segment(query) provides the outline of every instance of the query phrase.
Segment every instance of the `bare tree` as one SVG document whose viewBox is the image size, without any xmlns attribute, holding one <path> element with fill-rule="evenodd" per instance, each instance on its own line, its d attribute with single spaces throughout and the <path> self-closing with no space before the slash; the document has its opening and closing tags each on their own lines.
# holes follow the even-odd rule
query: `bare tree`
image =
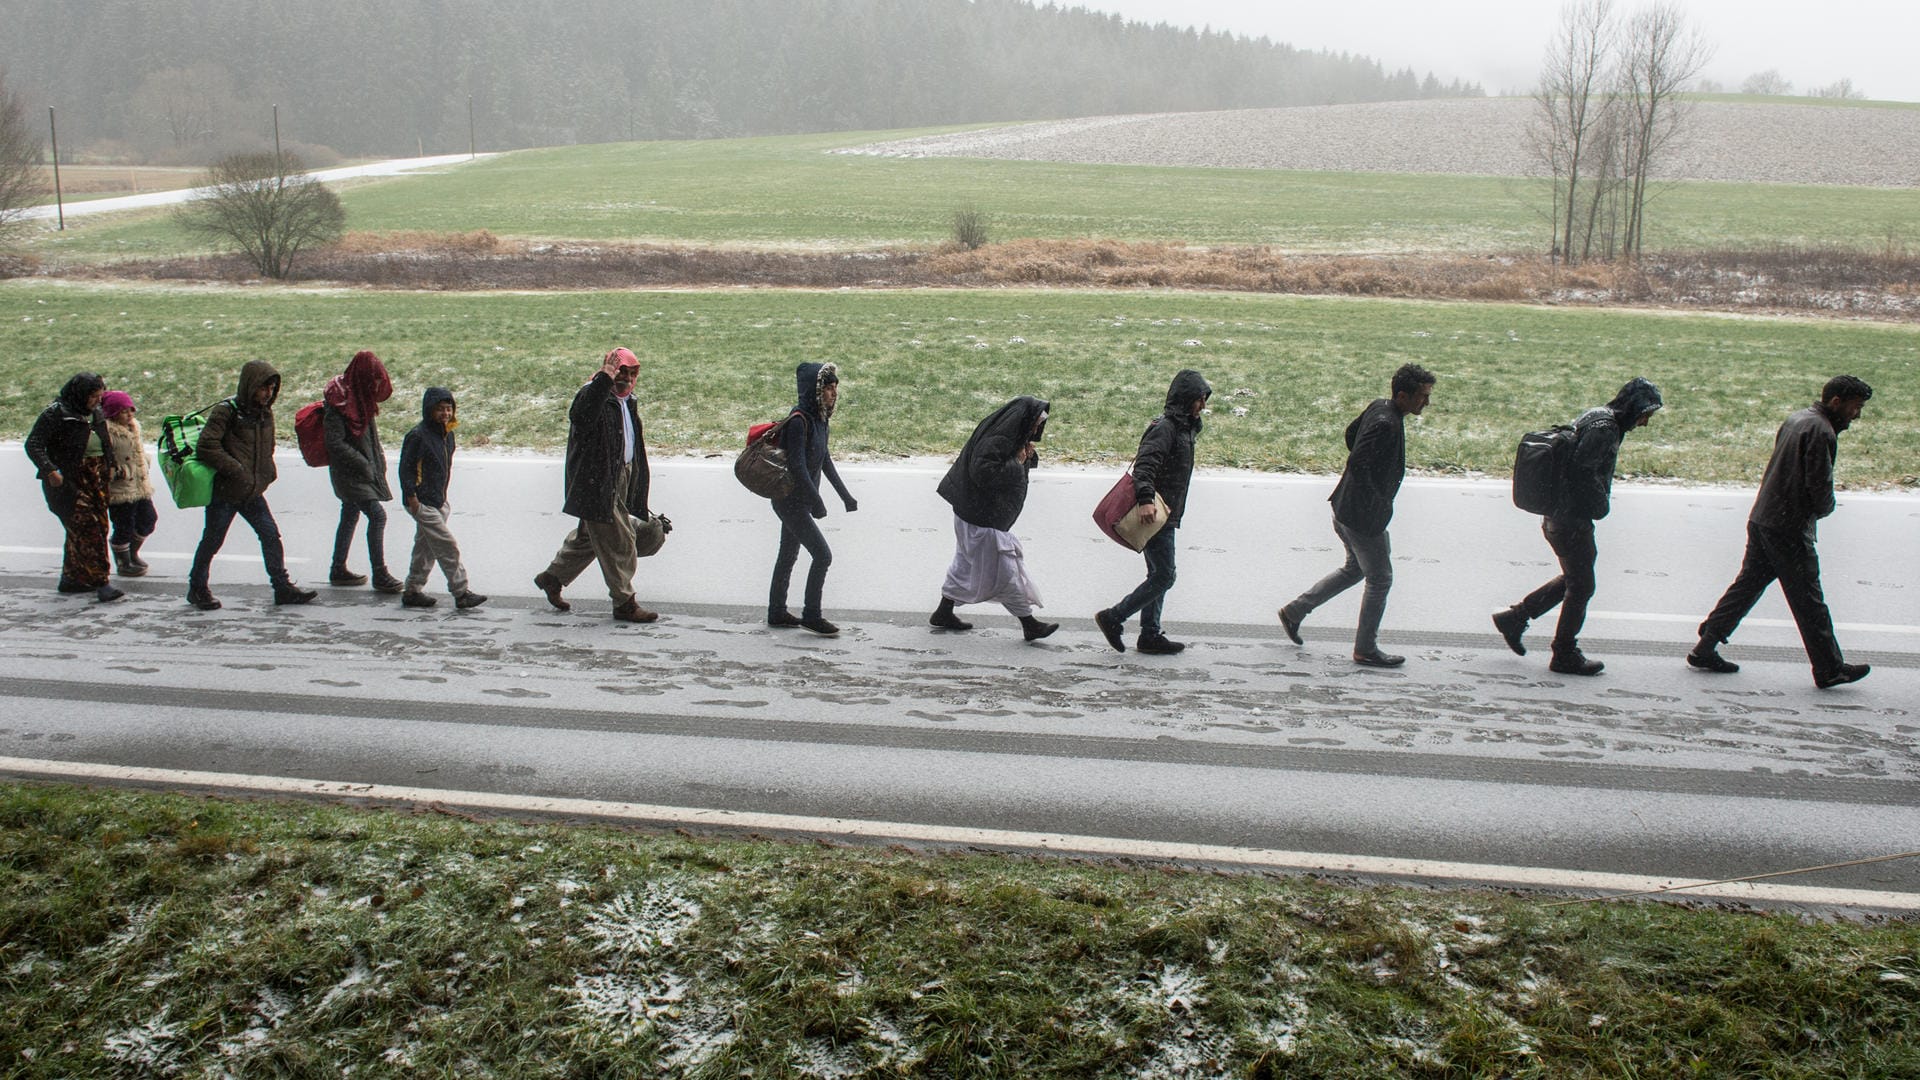
<svg viewBox="0 0 1920 1080">
<path fill-rule="evenodd" d="M 4 72 L 0 72 L 0 234 L 18 225 L 26 209 L 44 194 L 46 185 L 42 173 L 42 143 L 27 117 L 26 107 L 19 97 L 6 86 Z"/>
<path fill-rule="evenodd" d="M 1710 58 L 1711 50 L 1696 30 L 1689 26 L 1678 3 L 1668 1 L 1637 11 L 1626 26 L 1619 50 L 1618 95 L 1624 112 L 1622 176 L 1627 189 L 1620 254 L 1635 259 L 1642 252 L 1648 184 L 1653 170 L 1683 126 L 1690 110 L 1680 96 Z"/>
<path fill-rule="evenodd" d="M 216 147 L 229 135 L 232 119 L 238 109 L 238 96 L 228 71 L 215 63 L 201 63 L 188 68 L 163 68 L 145 76 L 129 100 L 128 115 L 142 118 L 141 142 L 171 159 L 206 161 L 214 155 L 209 148 Z"/>
<path fill-rule="evenodd" d="M 1535 114 L 1530 133 L 1535 154 L 1552 180 L 1553 251 L 1568 264 L 1577 264 L 1590 252 L 1592 233 L 1580 225 L 1590 219 L 1602 192 L 1596 187 L 1593 166 L 1596 132 L 1606 125 L 1607 115 L 1614 106 L 1610 87 L 1609 56 L 1615 34 L 1611 0 L 1578 0 L 1563 7 L 1561 23 L 1548 49 L 1539 84 L 1534 94 Z"/>
<path fill-rule="evenodd" d="M 284 279 L 290 272 L 295 257 L 301 250 L 335 240 L 344 230 L 345 214 L 337 196 L 320 182 L 303 174 L 301 161 L 292 154 L 248 153 L 224 157 L 209 168 L 201 193 L 177 211 L 177 220 L 189 231 L 212 240 L 236 245 L 265 276 Z"/>
<path fill-rule="evenodd" d="M 1784 96 L 1792 93 L 1793 85 L 1776 68 L 1752 74 L 1741 84 L 1740 93 L 1748 95 L 1765 96 Z"/>
<path fill-rule="evenodd" d="M 1819 98 L 1842 100 L 1862 100 L 1866 98 L 1865 92 L 1855 88 L 1850 78 L 1843 77 L 1832 83 L 1811 90 L 1808 95 Z"/>
</svg>

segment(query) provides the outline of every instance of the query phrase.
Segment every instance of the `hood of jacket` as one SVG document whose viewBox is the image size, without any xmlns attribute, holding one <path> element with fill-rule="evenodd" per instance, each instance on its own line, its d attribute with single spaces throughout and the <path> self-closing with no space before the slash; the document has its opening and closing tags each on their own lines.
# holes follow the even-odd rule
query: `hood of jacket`
<svg viewBox="0 0 1920 1080">
<path fill-rule="evenodd" d="M 72 415 L 83 418 L 91 416 L 93 409 L 89 405 L 89 399 L 94 392 L 104 390 L 105 384 L 103 377 L 91 372 L 80 372 L 71 377 L 58 394 L 58 402 Z"/>
<path fill-rule="evenodd" d="M 244 364 L 239 375 L 236 399 L 237 411 L 244 415 L 253 416 L 258 408 L 254 400 L 254 393 L 263 386 L 271 386 L 272 391 L 264 410 L 270 413 L 279 393 L 281 377 L 272 364 L 265 360 L 252 360 Z"/>
<path fill-rule="evenodd" d="M 365 432 L 367 424 L 380 412 L 380 403 L 388 400 L 392 392 L 390 377 L 381 360 L 372 351 L 362 350 L 354 355 L 342 374 L 329 381 L 323 391 L 323 400 L 341 413 L 350 434 L 357 437 Z"/>
<path fill-rule="evenodd" d="M 823 410 L 821 402 L 821 392 L 827 384 L 838 383 L 837 366 L 831 363 L 804 362 L 796 366 L 796 407 L 812 416 L 824 421 L 830 419 L 831 410 Z"/>
<path fill-rule="evenodd" d="M 427 387 L 423 394 L 421 411 L 423 423 L 430 427 L 439 428 L 433 417 L 433 412 L 437 405 L 443 402 L 457 404 L 455 397 L 450 390 L 440 387 Z M 448 425 L 449 429 L 457 424 L 457 418 L 453 424 Z"/>
<path fill-rule="evenodd" d="M 1209 399 L 1213 391 L 1210 383 L 1196 371 L 1182 368 L 1174 377 L 1169 387 L 1165 401 L 1164 414 L 1198 432 L 1201 426 L 1201 418 L 1192 414 L 1193 402 Z"/>
<path fill-rule="evenodd" d="M 1642 377 L 1635 377 L 1625 384 L 1606 407 L 1614 415 L 1623 433 L 1634 428 L 1640 419 L 1662 408 L 1663 402 L 1661 393 L 1656 385 Z"/>
<path fill-rule="evenodd" d="M 1011 401 L 981 421 L 966 447 L 972 448 L 989 439 L 1004 439 L 1016 447 L 1028 442 L 1039 443 L 1043 439 L 1045 419 L 1050 413 L 1050 402 L 1031 396 L 1021 396 Z"/>
</svg>

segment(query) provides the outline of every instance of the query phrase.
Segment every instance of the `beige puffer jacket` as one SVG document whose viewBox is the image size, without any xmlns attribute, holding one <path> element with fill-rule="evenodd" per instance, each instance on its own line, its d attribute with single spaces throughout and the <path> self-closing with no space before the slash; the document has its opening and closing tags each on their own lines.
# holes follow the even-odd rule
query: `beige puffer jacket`
<svg viewBox="0 0 1920 1080">
<path fill-rule="evenodd" d="M 126 426 L 110 421 L 105 425 L 110 439 L 113 474 L 109 486 L 109 504 L 123 504 L 152 498 L 154 491 L 149 472 L 149 463 L 143 436 L 137 419 L 132 419 Z"/>
</svg>

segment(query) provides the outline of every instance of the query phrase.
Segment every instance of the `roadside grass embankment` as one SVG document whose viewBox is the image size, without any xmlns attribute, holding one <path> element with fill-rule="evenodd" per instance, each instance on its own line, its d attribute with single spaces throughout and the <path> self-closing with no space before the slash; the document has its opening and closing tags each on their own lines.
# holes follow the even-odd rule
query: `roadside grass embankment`
<svg viewBox="0 0 1920 1080">
<path fill-rule="evenodd" d="M 1003 856 L 648 835 L 592 825 L 533 825 L 401 812 L 0 784 L 0 1058 L 9 1076 L 200 1075 L 355 1076 L 1022 1076 L 1485 1077 L 1912 1076 L 1920 1071 L 1920 928 L 1911 922 L 1821 923 L 1795 916 L 1632 902 L 1551 906 L 1548 899 L 1488 891 L 1384 888 Z"/>
<path fill-rule="evenodd" d="M 1518 435 L 1606 401 L 1626 378 L 1643 374 L 1663 387 L 1668 408 L 1622 448 L 1623 476 L 1755 484 L 1781 418 L 1810 401 L 1831 374 L 1853 372 L 1883 390 L 1845 440 L 1837 477 L 1848 486 L 1915 484 L 1920 451 L 1920 402 L 1897 388 L 1920 384 L 1920 326 L 1469 304 L 1208 294 L 987 291 L 825 292 L 771 291 L 497 294 L 55 285 L 14 281 L 0 286 L 0 436 L 20 438 L 72 371 L 94 369 L 133 394 L 152 430 L 164 412 L 190 411 L 229 394 L 245 360 L 268 357 L 283 371 L 282 431 L 357 349 L 371 348 L 388 360 L 397 388 L 385 421 L 395 434 L 413 422 L 424 386 L 447 385 L 460 398 L 462 443 L 553 451 L 565 442 L 565 402 L 610 346 L 630 345 L 646 359 L 641 384 L 649 446 L 659 452 L 735 452 L 749 424 L 778 415 L 793 400 L 792 369 L 800 360 L 836 360 L 845 371 L 834 445 L 843 457 L 950 456 L 982 416 L 1017 394 L 1037 394 L 1055 403 L 1045 451 L 1050 461 L 1125 462 L 1179 367 L 1201 369 L 1218 391 L 1199 449 L 1202 466 L 1325 473 L 1342 467 L 1344 426 L 1404 362 L 1420 362 L 1441 377 L 1433 405 L 1409 435 L 1409 466 L 1433 472 L 1506 474 Z"/>
</svg>

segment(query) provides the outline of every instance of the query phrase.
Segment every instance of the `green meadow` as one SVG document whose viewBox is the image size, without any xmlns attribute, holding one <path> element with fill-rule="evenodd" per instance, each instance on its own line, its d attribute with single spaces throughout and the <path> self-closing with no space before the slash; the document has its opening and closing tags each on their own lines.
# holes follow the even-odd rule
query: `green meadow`
<svg viewBox="0 0 1920 1080">
<path fill-rule="evenodd" d="M 646 359 L 642 385 L 650 445 L 665 451 L 732 451 L 750 423 L 777 415 L 792 398 L 792 366 L 806 359 L 841 363 L 846 387 L 834 434 L 838 453 L 849 456 L 950 455 L 981 416 L 1014 395 L 1033 393 L 1055 402 L 1048 447 L 1055 460 L 1096 461 L 1127 456 L 1179 367 L 1200 369 L 1218 389 L 1201 447 L 1201 464 L 1284 471 L 1337 472 L 1345 456 L 1341 430 L 1401 362 L 1420 362 L 1441 377 L 1433 404 L 1409 439 L 1409 465 L 1441 472 L 1506 473 L 1517 435 L 1605 401 L 1626 378 L 1641 374 L 1661 384 L 1669 407 L 1622 451 L 1623 474 L 1714 482 L 1757 482 L 1780 418 L 1811 400 L 1827 376 L 1849 371 L 1885 390 L 1843 442 L 1839 479 L 1855 485 L 1913 483 L 1920 452 L 1920 401 L 1898 389 L 1920 384 L 1920 326 L 1475 304 L 1191 293 L 974 290 L 868 292 L 720 291 L 482 294 L 260 288 L 64 285 L 16 281 L 0 285 L 0 435 L 18 438 L 71 372 L 90 367 L 133 394 L 147 417 L 196 408 L 229 393 L 245 359 L 268 357 L 284 371 L 283 423 L 362 347 L 381 353 L 394 373 L 397 399 L 387 407 L 410 424 L 422 387 L 445 384 L 461 398 L 465 443 L 553 450 L 565 441 L 564 405 L 607 348 L 627 344 Z"/>
</svg>

